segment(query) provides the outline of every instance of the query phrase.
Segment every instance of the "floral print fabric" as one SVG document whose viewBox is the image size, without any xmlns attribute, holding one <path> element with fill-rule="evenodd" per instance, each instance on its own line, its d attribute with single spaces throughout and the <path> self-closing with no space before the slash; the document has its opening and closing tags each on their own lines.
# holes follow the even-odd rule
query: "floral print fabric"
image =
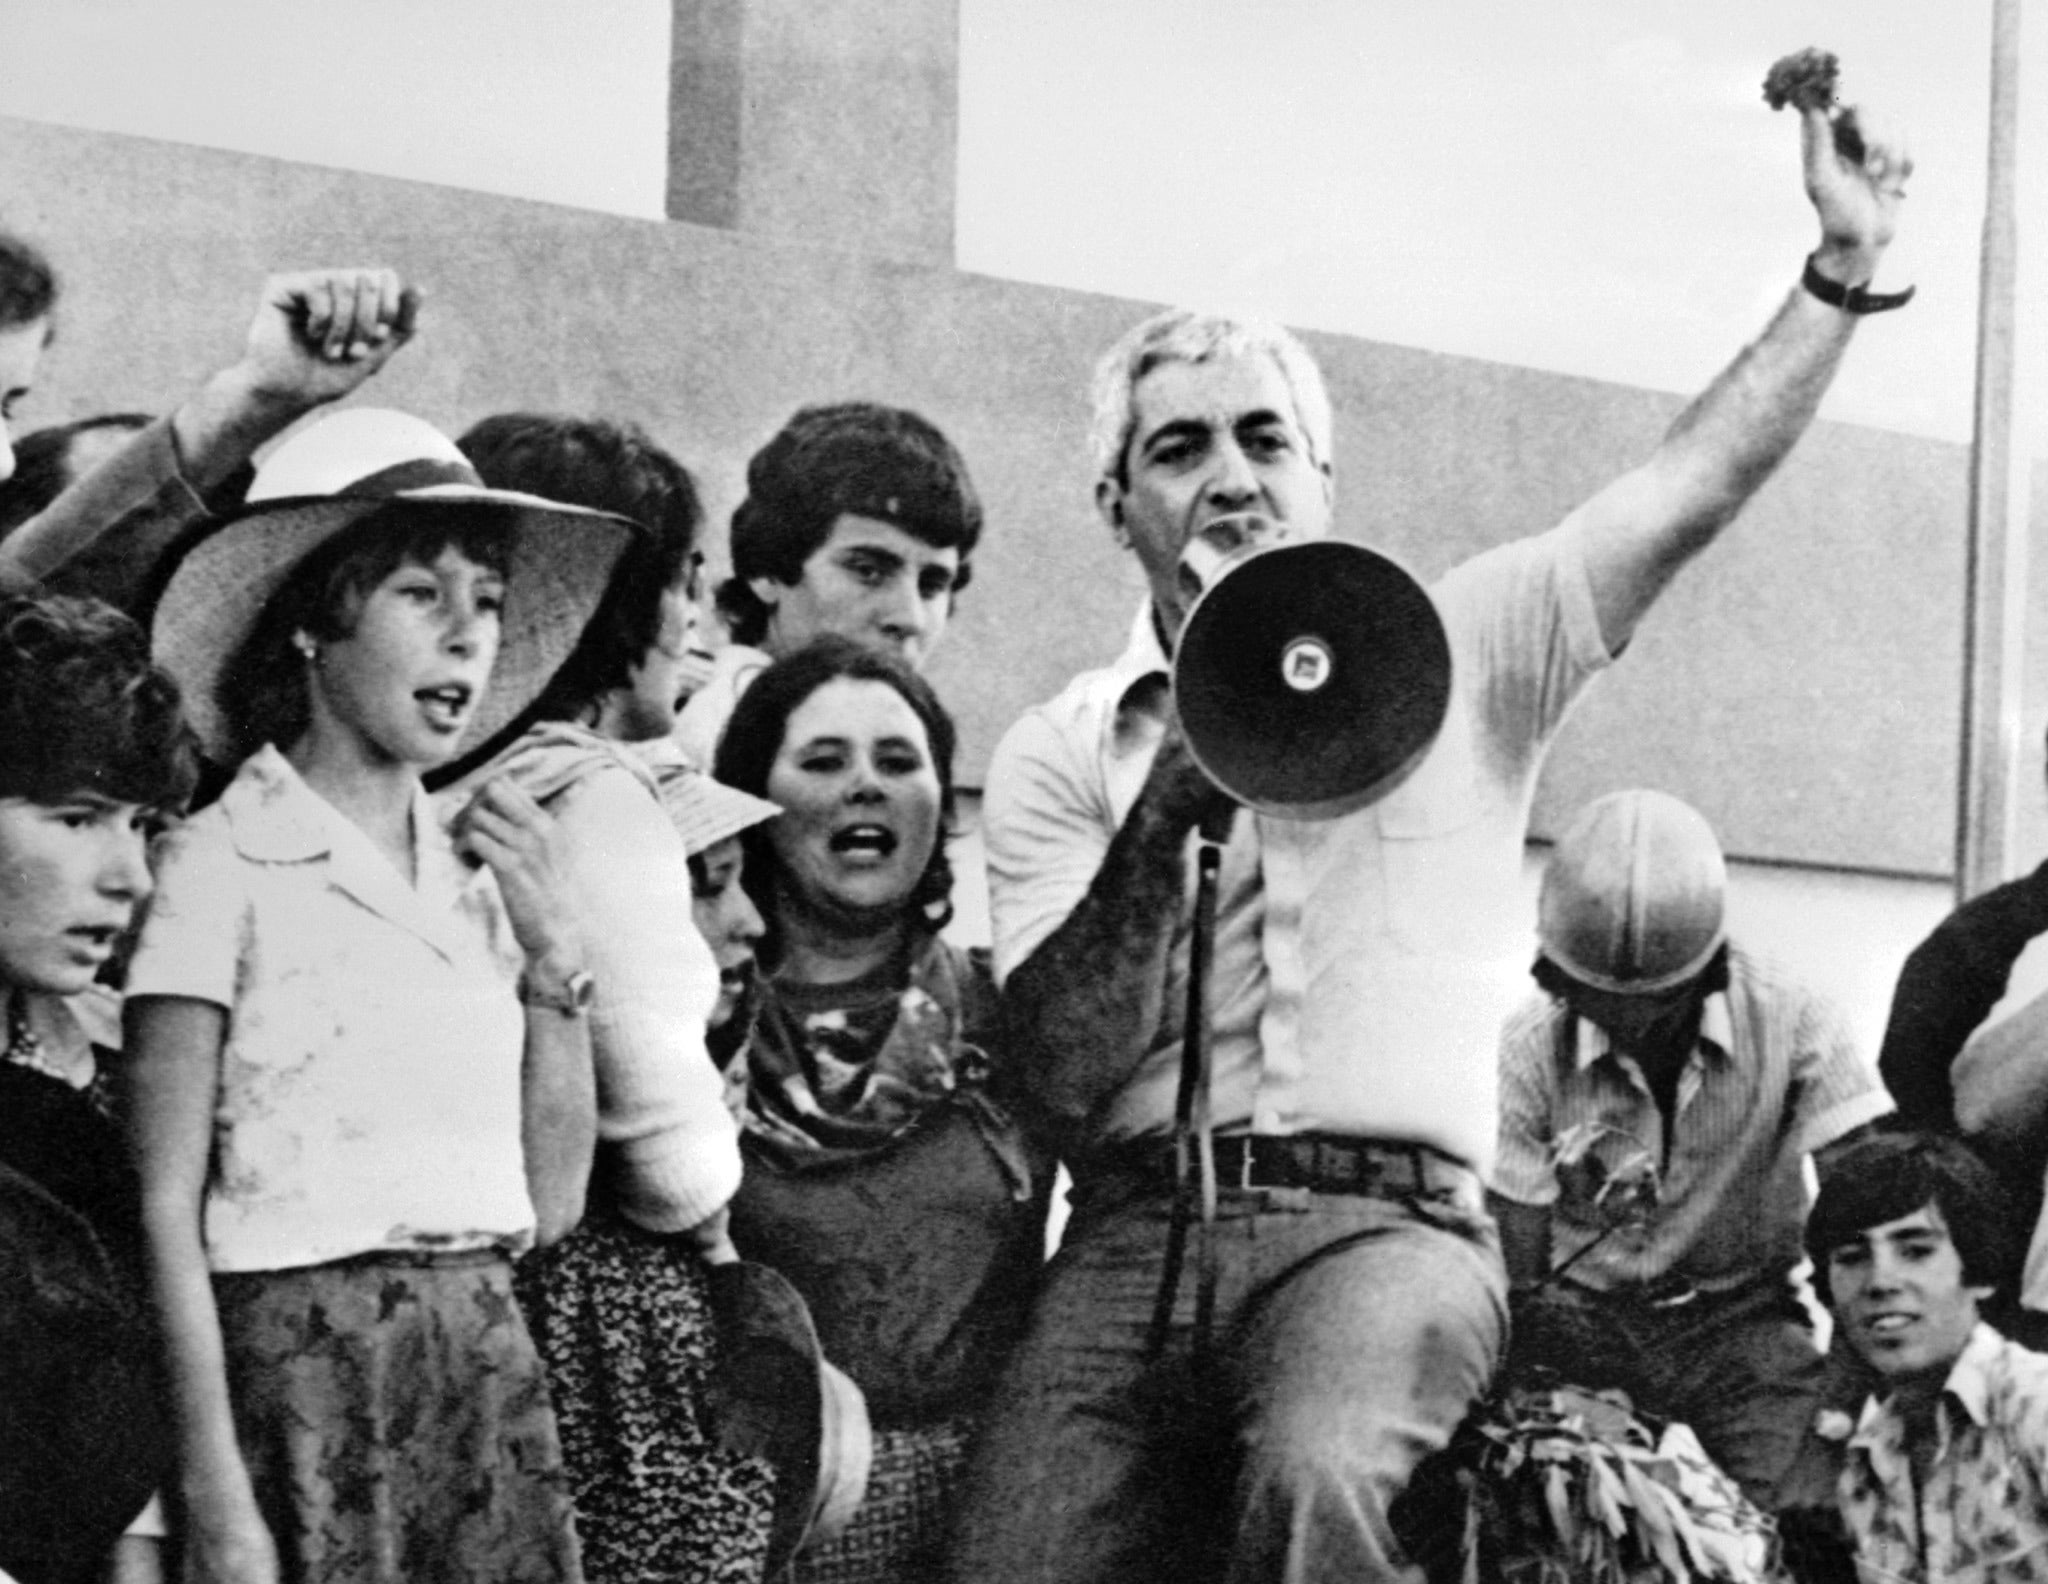
<svg viewBox="0 0 2048 1584">
<path fill-rule="evenodd" d="M 1859 1576 L 1869 1584 L 2033 1584 L 2048 1580 L 2048 1356 L 2034 1354 L 1980 1324 L 1950 1373 L 1936 1419 L 1939 1440 L 1917 1494 L 1904 1421 L 1889 1399 L 1871 1399 L 1851 1440 L 1840 1487 L 1844 1517 L 1855 1539 Z"/>
<path fill-rule="evenodd" d="M 588 1584 L 751 1584 L 763 1575 L 773 1515 L 774 1472 L 766 1462 L 729 1451 L 715 1440 L 708 1422 L 717 1345 L 703 1264 L 684 1243 L 643 1232 L 610 1212 L 596 1209 L 569 1238 L 520 1262 L 516 1289 L 546 1366 L 560 1430 Z"/>
<path fill-rule="evenodd" d="M 284 1584 L 579 1584 L 580 1573 L 566 1477 L 542 1368 L 513 1295 L 510 1265 L 504 1258 L 481 1252 L 413 1263 L 393 1258 L 358 1259 L 304 1269 L 214 1278 L 237 1434 L 260 1509 L 276 1541 Z"/>
</svg>

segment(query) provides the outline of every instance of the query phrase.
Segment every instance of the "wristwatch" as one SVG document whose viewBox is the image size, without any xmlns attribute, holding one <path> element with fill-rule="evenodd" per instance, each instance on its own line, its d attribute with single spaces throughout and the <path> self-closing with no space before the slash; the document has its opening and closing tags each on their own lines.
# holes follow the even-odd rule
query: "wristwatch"
<svg viewBox="0 0 2048 1584">
<path fill-rule="evenodd" d="M 518 987 L 519 1000 L 526 1006 L 552 1009 L 566 1017 L 578 1017 L 587 1014 L 594 997 L 595 983 L 593 976 L 587 970 L 578 970 L 570 975 L 558 988 L 549 988 L 539 983 L 529 975 L 522 975 Z"/>
</svg>

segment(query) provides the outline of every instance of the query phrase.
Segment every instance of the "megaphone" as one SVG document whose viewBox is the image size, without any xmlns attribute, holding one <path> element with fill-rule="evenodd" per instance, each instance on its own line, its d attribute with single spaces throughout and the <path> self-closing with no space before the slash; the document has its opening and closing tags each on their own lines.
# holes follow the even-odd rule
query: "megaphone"
<svg viewBox="0 0 2048 1584">
<path fill-rule="evenodd" d="M 1249 549 L 1227 558 L 1197 541 L 1182 562 L 1183 585 L 1202 585 L 1177 640 L 1171 685 L 1182 730 L 1196 763 L 1229 797 L 1263 814 L 1294 820 L 1328 819 L 1363 808 L 1395 789 L 1417 765 L 1442 728 L 1451 694 L 1452 664 L 1448 637 L 1432 599 L 1415 577 L 1385 555 L 1345 541 L 1320 540 Z"/>
</svg>

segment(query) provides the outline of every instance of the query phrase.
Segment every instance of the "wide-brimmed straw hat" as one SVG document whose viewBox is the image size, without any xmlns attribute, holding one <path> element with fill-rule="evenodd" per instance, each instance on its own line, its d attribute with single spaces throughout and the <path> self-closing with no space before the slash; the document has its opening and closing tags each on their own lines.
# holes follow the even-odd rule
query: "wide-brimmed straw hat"
<svg viewBox="0 0 2048 1584">
<path fill-rule="evenodd" d="M 188 545 L 165 582 L 152 622 L 153 657 L 181 682 L 187 715 L 208 753 L 222 759 L 232 752 L 232 734 L 216 707 L 216 683 L 272 597 L 310 554 L 375 513 L 409 503 L 430 509 L 489 510 L 508 524 L 507 597 L 492 677 L 457 751 L 488 741 L 530 705 L 567 658 L 592 617 L 620 557 L 644 531 L 626 519 L 513 491 L 487 488 L 453 442 L 422 419 L 386 409 L 352 408 L 336 411 L 285 438 L 259 466 L 243 508 Z"/>
<path fill-rule="evenodd" d="M 807 1305 L 792 1284 L 771 1267 L 744 1260 L 709 1267 L 707 1286 L 720 1349 L 713 1377 L 713 1424 L 719 1440 L 728 1450 L 765 1459 L 775 1470 L 775 1500 L 764 1576 L 775 1578 L 799 1550 L 837 1536 L 850 1521 L 864 1497 L 872 1461 L 872 1431 L 863 1394 L 849 1377 L 825 1360 Z"/>
</svg>

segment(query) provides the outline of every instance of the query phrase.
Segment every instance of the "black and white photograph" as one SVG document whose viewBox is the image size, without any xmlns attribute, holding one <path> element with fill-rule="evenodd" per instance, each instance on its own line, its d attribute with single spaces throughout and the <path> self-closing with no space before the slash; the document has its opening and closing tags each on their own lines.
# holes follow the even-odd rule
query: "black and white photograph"
<svg viewBox="0 0 2048 1584">
<path fill-rule="evenodd" d="M 2048 14 L 2020 0 L 466 0 L 0 0 L 0 1584 L 2048 1584 Z"/>
</svg>

